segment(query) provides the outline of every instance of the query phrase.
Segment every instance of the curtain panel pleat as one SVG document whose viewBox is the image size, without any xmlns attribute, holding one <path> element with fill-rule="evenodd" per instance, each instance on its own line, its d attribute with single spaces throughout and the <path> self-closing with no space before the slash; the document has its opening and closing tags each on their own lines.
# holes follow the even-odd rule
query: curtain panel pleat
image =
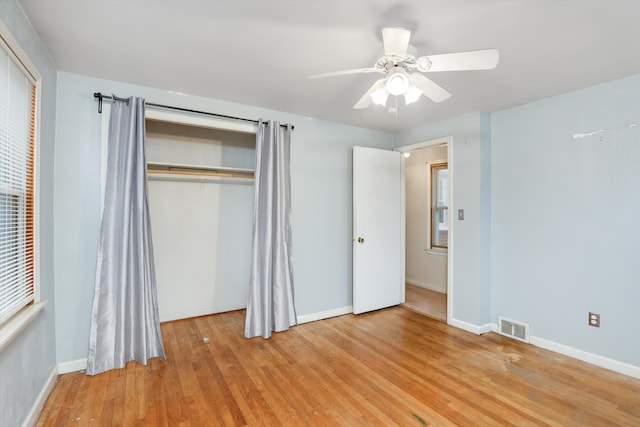
<svg viewBox="0 0 640 427">
<path fill-rule="evenodd" d="M 109 123 L 108 154 L 103 215 L 99 243 L 93 308 L 91 322 L 89 351 L 87 365 L 87 375 L 93 375 L 112 369 L 123 368 L 130 359 L 146 366 L 149 358 L 165 356 L 159 320 L 150 220 L 148 204 L 146 166 L 144 142 L 145 138 L 145 102 L 143 98 L 131 97 L 127 101 L 114 98 Z"/>
<path fill-rule="evenodd" d="M 294 289 L 291 246 L 291 226 L 290 222 L 291 202 L 290 173 L 290 149 L 291 125 L 284 128 L 276 121 L 269 121 L 264 123 L 260 120 L 256 137 L 256 161 L 255 180 L 252 259 L 249 292 L 246 315 L 245 330 L 245 338 L 260 336 L 266 339 L 274 332 L 284 331 L 297 324 L 297 318 L 294 305 Z"/>
</svg>

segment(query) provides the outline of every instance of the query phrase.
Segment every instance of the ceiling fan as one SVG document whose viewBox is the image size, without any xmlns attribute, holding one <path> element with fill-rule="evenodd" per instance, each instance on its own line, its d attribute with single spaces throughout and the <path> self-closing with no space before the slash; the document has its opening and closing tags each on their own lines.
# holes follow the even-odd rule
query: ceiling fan
<svg viewBox="0 0 640 427">
<path fill-rule="evenodd" d="M 308 78 L 319 78 L 361 73 L 380 73 L 386 75 L 374 83 L 354 106 L 354 109 L 368 108 L 372 103 L 385 106 L 389 95 L 403 96 L 406 104 L 417 101 L 422 94 L 437 103 L 450 98 L 452 94 L 422 74 L 432 72 L 472 70 L 488 70 L 493 69 L 497 66 L 499 59 L 499 53 L 497 49 L 488 49 L 454 53 L 418 56 L 416 48 L 408 43 L 412 34 L 408 29 L 400 27 L 387 27 L 382 29 L 382 35 L 384 50 L 384 55 L 378 59 L 373 67 L 354 69 L 312 75 Z"/>
</svg>

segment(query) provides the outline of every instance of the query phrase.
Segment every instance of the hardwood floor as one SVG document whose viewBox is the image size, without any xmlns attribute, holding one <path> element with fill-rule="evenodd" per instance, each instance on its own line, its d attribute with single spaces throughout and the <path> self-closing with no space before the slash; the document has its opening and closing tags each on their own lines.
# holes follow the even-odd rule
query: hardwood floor
<svg viewBox="0 0 640 427">
<path fill-rule="evenodd" d="M 447 315 L 447 295 L 407 283 L 405 290 L 405 306 L 411 309 L 440 320 L 446 321 Z"/>
<path fill-rule="evenodd" d="M 389 426 L 393 425 L 412 426 L 437 425 L 482 426 L 508 425 L 523 426 L 640 426 L 640 381 L 495 334 L 476 336 L 400 306 L 358 316 L 348 315 L 297 326 L 268 340 L 243 338 L 244 311 L 164 323 L 162 327 L 168 360 L 153 359 L 147 368 L 131 362 L 125 369 L 88 377 L 83 372 L 61 375 L 40 416 L 38 426 L 303 426 Z M 205 336 L 212 340 L 207 345 L 201 341 Z"/>
</svg>

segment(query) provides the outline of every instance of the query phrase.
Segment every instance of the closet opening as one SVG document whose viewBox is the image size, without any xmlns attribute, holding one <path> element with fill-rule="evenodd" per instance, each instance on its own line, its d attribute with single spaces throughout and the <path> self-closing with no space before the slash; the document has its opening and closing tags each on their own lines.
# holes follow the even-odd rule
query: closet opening
<svg viewBox="0 0 640 427">
<path fill-rule="evenodd" d="M 186 116 L 182 124 L 179 115 L 172 114 L 169 119 L 148 114 L 146 122 L 146 152 L 148 172 L 148 190 L 160 319 L 162 322 L 246 308 L 250 272 L 254 191 L 253 178 L 255 163 L 255 125 L 239 129 L 221 129 L 204 122 L 191 123 L 192 116 Z"/>
</svg>

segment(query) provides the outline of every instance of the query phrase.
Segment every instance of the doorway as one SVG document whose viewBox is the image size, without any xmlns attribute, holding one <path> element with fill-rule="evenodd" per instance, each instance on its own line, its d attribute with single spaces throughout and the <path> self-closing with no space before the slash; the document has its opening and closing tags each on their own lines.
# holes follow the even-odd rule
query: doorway
<svg viewBox="0 0 640 427">
<path fill-rule="evenodd" d="M 406 266 L 405 291 L 406 301 L 404 305 L 413 310 L 442 321 L 448 321 L 450 302 L 450 267 L 449 246 L 451 231 L 449 226 L 452 222 L 450 216 L 449 203 L 451 199 L 450 138 L 439 139 L 397 148 L 405 157 Z"/>
</svg>

